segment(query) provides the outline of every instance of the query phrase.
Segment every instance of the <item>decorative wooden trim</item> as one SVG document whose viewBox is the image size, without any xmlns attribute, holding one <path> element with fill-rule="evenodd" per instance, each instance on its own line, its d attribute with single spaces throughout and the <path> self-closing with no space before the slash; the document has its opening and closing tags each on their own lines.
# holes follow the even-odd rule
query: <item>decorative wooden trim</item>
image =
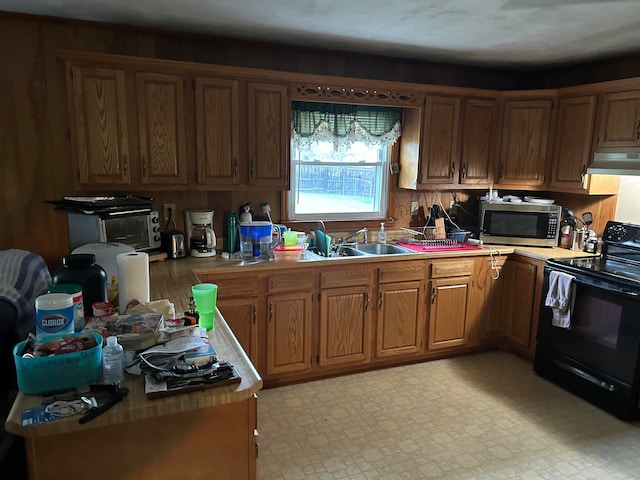
<svg viewBox="0 0 640 480">
<path fill-rule="evenodd" d="M 415 92 L 409 91 L 372 88 L 361 88 L 339 85 L 317 85 L 303 83 L 305 84 L 294 84 L 290 90 L 290 98 L 296 100 L 330 100 L 334 102 L 354 102 L 381 105 L 404 106 L 421 106 L 423 97 Z"/>
</svg>

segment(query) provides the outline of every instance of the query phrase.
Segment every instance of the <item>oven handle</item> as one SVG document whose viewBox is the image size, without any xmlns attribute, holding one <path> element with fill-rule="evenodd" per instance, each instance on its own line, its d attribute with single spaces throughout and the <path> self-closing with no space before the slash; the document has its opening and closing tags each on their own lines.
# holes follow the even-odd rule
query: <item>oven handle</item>
<svg viewBox="0 0 640 480">
<path fill-rule="evenodd" d="M 613 283 L 594 280 L 588 277 L 581 275 L 576 275 L 574 272 L 564 271 L 574 276 L 574 283 L 596 288 L 626 296 L 636 298 L 640 296 L 640 292 L 624 288 Z M 548 280 L 549 271 L 555 271 L 562 272 L 562 270 L 550 267 L 545 267 L 545 274 Z"/>
<path fill-rule="evenodd" d="M 568 365 L 561 361 L 555 360 L 555 364 L 561 368 L 582 378 L 597 386 L 609 391 L 612 392 L 616 390 L 615 386 L 611 384 L 601 380 L 587 373 L 582 370 L 572 366 Z"/>
</svg>

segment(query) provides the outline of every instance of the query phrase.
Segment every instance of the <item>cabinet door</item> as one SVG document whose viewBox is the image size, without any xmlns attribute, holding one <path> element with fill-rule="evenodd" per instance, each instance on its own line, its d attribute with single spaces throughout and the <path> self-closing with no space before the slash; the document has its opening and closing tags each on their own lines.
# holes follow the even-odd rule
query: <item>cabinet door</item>
<svg viewBox="0 0 640 480">
<path fill-rule="evenodd" d="M 506 257 L 488 259 L 480 258 L 477 261 L 477 266 L 479 270 L 475 276 L 474 289 L 474 297 L 476 300 L 472 309 L 472 314 L 475 318 L 470 321 L 471 324 L 476 326 L 481 340 L 498 340 L 503 333 L 502 322 L 502 312 L 503 290 L 505 282 L 504 278 L 503 267 Z"/>
<path fill-rule="evenodd" d="M 428 348 L 434 349 L 465 345 L 467 341 L 468 310 L 471 276 L 435 279 L 431 281 L 431 289 Z"/>
<path fill-rule="evenodd" d="M 79 176 L 79 184 L 130 184 L 130 168 L 129 135 L 126 112 L 127 102 L 124 70 L 74 66 L 69 69 L 69 88 L 71 125 Z"/>
<path fill-rule="evenodd" d="M 310 368 L 311 358 L 311 331 L 312 297 L 310 293 L 303 292 L 279 295 L 268 296 L 268 317 L 266 333 L 267 340 L 266 351 L 266 374 L 271 375 L 286 373 L 300 373 Z"/>
<path fill-rule="evenodd" d="M 423 290 L 423 283 L 419 281 L 391 284 L 380 284 L 378 288 L 376 355 L 377 357 L 381 357 L 420 352 L 423 348 L 425 316 Z"/>
<path fill-rule="evenodd" d="M 600 104 L 601 110 L 599 120 L 599 125 L 598 134 L 596 140 L 596 148 L 614 149 L 621 147 L 636 147 L 640 146 L 640 90 L 606 93 L 600 97 Z"/>
<path fill-rule="evenodd" d="M 551 182 L 552 186 L 574 191 L 583 191 L 583 185 L 585 180 L 586 170 L 591 161 L 591 148 L 595 123 L 595 115 L 596 99 L 595 95 L 559 99 L 558 106 L 558 118 L 556 129 Z"/>
<path fill-rule="evenodd" d="M 254 365 L 257 365 L 257 322 L 258 302 L 258 298 L 244 299 L 218 299 L 217 304 L 218 309 L 233 332 L 236 338 Z"/>
<path fill-rule="evenodd" d="M 195 83 L 196 134 L 197 154 L 197 182 L 204 185 L 215 186 L 225 186 L 239 184 L 239 118 L 238 95 L 238 81 L 214 78 L 196 77 Z"/>
<path fill-rule="evenodd" d="M 183 185 L 187 184 L 186 148 L 184 106 L 184 81 L 182 76 L 151 73 L 137 73 L 136 75 L 140 154 L 141 183 L 146 184 L 167 185 L 165 184 Z"/>
<path fill-rule="evenodd" d="M 467 185 L 490 185 L 493 179 L 492 167 L 496 156 L 498 108 L 497 101 L 492 99 L 465 98 L 463 102 L 463 117 L 461 162 L 459 175 L 460 183 Z"/>
<path fill-rule="evenodd" d="M 289 189 L 289 157 L 290 106 L 286 86 L 282 85 L 250 82 L 247 86 L 247 104 L 248 154 L 250 171 L 248 184 L 256 186 L 278 188 L 284 190 Z"/>
<path fill-rule="evenodd" d="M 552 100 L 509 100 L 505 102 L 498 181 L 502 185 L 543 185 L 545 180 L 544 175 L 547 158 L 548 139 L 551 116 Z"/>
<path fill-rule="evenodd" d="M 517 260 L 509 259 L 505 264 L 503 271 L 504 275 L 505 294 L 503 300 L 503 317 L 506 329 L 506 336 L 510 342 L 527 348 L 531 346 L 534 309 L 537 265 Z"/>
<path fill-rule="evenodd" d="M 371 299 L 370 286 L 365 285 L 335 289 L 325 289 L 321 291 L 320 314 L 320 337 L 319 366 L 335 366 L 344 364 L 365 363 L 370 360 L 371 340 Z"/>
<path fill-rule="evenodd" d="M 454 97 L 426 96 L 426 102 L 423 138 L 423 147 L 421 161 L 419 183 L 423 185 L 430 184 L 448 185 L 457 183 L 456 175 L 459 155 L 459 132 L 460 98 Z"/>
</svg>

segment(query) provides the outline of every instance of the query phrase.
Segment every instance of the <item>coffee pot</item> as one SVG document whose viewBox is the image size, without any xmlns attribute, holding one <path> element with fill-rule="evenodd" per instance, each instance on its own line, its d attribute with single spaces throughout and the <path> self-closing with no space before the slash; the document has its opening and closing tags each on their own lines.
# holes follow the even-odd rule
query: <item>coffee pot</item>
<svg viewBox="0 0 640 480">
<path fill-rule="evenodd" d="M 216 236 L 213 229 L 213 222 L 214 210 L 189 210 L 185 212 L 185 224 L 187 235 L 187 243 L 191 256 L 198 257 L 210 257 L 216 255 Z"/>
</svg>

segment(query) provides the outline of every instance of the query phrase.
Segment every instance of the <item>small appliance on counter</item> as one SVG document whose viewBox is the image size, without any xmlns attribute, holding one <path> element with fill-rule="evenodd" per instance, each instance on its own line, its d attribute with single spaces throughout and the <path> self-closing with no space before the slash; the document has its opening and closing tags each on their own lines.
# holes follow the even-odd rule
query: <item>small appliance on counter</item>
<svg viewBox="0 0 640 480">
<path fill-rule="evenodd" d="M 76 197 L 65 197 L 61 200 L 46 201 L 55 205 L 57 209 L 67 211 L 70 248 L 72 249 L 90 243 L 119 243 L 128 245 L 137 251 L 145 251 L 157 249 L 161 244 L 159 218 L 158 212 L 151 207 L 152 198 L 128 196 L 80 196 Z"/>
<path fill-rule="evenodd" d="M 186 210 L 185 215 L 186 245 L 188 245 L 191 256 L 198 257 L 211 257 L 216 255 L 216 236 L 213 227 L 213 222 L 214 210 Z"/>
<path fill-rule="evenodd" d="M 182 232 L 175 230 L 161 230 L 161 250 L 167 254 L 167 258 L 171 259 L 182 258 L 186 256 L 186 248 L 184 235 Z"/>
</svg>

